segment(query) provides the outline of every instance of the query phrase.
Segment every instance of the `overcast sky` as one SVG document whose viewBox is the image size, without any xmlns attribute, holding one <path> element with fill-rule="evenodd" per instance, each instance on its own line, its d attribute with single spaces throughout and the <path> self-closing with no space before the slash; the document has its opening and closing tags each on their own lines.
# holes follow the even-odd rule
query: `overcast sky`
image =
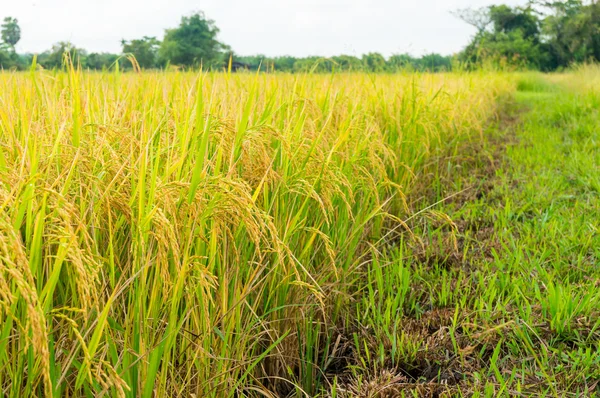
<svg viewBox="0 0 600 398">
<path fill-rule="evenodd" d="M 19 52 L 40 52 L 50 48 L 53 43 L 66 40 L 91 52 L 121 52 L 120 40 L 154 35 L 161 40 L 165 28 L 177 26 L 182 15 L 187 15 L 196 10 L 203 10 L 208 17 L 214 20 L 221 31 L 220 40 L 231 46 L 236 53 L 243 55 L 255 54 L 304 56 L 309 55 L 331 56 L 343 53 L 354 55 L 375 51 L 386 55 L 408 52 L 418 56 L 429 51 L 449 54 L 459 51 L 467 42 L 475 30 L 449 14 L 452 10 L 469 6 L 478 7 L 494 3 L 523 4 L 522 0 L 124 0 L 0 0 L 0 17 L 11 16 L 18 18 L 22 31 L 22 38 L 17 47 Z"/>
</svg>

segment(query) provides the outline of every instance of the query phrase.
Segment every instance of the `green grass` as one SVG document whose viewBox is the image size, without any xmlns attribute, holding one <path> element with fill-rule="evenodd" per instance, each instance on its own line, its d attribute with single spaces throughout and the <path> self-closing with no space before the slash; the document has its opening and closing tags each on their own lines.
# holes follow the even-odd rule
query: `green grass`
<svg viewBox="0 0 600 398">
<path fill-rule="evenodd" d="M 375 264 L 380 269 L 369 273 L 367 289 L 356 310 L 361 339 L 357 339 L 352 353 L 358 366 L 337 377 L 335 396 L 420 396 L 434 394 L 453 396 L 546 396 L 575 397 L 600 395 L 600 172 L 600 93 L 597 86 L 564 84 L 582 77 L 574 74 L 555 83 L 545 75 L 524 75 L 518 81 L 514 101 L 501 119 L 513 121 L 509 124 L 500 123 L 495 131 L 489 131 L 485 142 L 472 159 L 445 157 L 439 161 L 441 189 L 429 187 L 429 202 L 436 204 L 440 197 L 449 198 L 433 207 L 451 218 L 427 217 L 415 224 L 412 231 L 422 241 L 406 238 L 393 250 L 379 254 Z"/>
<path fill-rule="evenodd" d="M 538 73 L 529 72 L 531 73 L 525 73 L 520 75 L 517 81 L 516 87 L 519 92 L 523 95 L 525 93 L 555 93 L 561 90 L 557 85 L 550 81 L 549 81 L 547 77 Z"/>
</svg>

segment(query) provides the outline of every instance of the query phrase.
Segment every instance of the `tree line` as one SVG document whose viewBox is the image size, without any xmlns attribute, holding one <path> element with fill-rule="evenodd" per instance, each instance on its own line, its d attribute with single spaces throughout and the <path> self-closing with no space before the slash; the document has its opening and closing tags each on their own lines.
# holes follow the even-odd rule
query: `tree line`
<svg viewBox="0 0 600 398">
<path fill-rule="evenodd" d="M 66 54 L 70 60 L 74 60 L 85 69 L 101 70 L 111 68 L 118 62 L 121 68 L 157 69 L 172 66 L 191 68 L 221 69 L 226 68 L 271 71 L 297 72 L 302 71 L 329 72 L 333 70 L 346 70 L 380 72 L 402 69 L 440 71 L 452 69 L 452 56 L 430 54 L 420 57 L 414 57 L 407 54 L 394 55 L 386 59 L 383 55 L 374 52 L 359 57 L 348 55 L 341 55 L 328 58 L 316 57 L 294 57 L 290 56 L 268 57 L 263 55 L 241 56 L 234 53 L 229 46 L 219 41 L 217 37 L 219 30 L 214 21 L 207 18 L 200 11 L 189 16 L 183 17 L 178 27 L 166 30 L 162 41 L 154 37 L 145 36 L 137 39 L 121 41 L 122 50 L 121 54 L 88 52 L 67 41 L 57 43 L 49 50 L 37 55 L 37 64 L 47 69 L 62 68 Z M 0 49 L 0 65 L 5 69 L 9 68 L 24 69 L 30 67 L 34 54 L 16 54 L 15 47 L 20 38 L 20 30 L 17 19 L 8 17 L 3 20 L 2 29 L 3 45 Z"/>
<path fill-rule="evenodd" d="M 309 71 L 318 72 L 345 71 L 392 72 L 400 70 L 430 71 L 434 72 L 451 70 L 455 68 L 477 68 L 485 66 L 537 69 L 549 71 L 567 67 L 572 64 L 600 60 L 600 5 L 598 0 L 530 0 L 525 6 L 513 7 L 501 4 L 482 8 L 457 10 L 454 14 L 467 23 L 475 27 L 477 32 L 462 52 L 449 56 L 432 53 L 418 58 L 405 53 L 387 57 L 375 52 L 360 56 L 344 55 L 329 57 L 294 57 L 290 56 L 268 57 L 263 55 L 245 56 L 238 55 L 227 45 L 218 40 L 219 28 L 200 11 L 182 18 L 179 26 L 166 30 L 162 40 L 146 36 L 121 42 L 122 50 L 121 54 L 88 52 L 67 41 L 56 43 L 51 49 L 36 55 L 37 64 L 46 69 L 62 68 L 66 58 L 86 69 L 102 70 L 111 68 L 118 64 L 120 68 L 143 69 L 156 69 L 173 67 L 215 69 L 239 69 L 292 72 Z M 34 54 L 19 54 L 14 50 L 22 35 L 16 18 L 6 17 L 1 25 L 0 66 L 5 69 L 26 69 L 33 63 Z"/>
<path fill-rule="evenodd" d="M 454 14 L 476 28 L 477 32 L 469 44 L 457 57 L 461 64 L 476 67 L 486 63 L 547 71 L 551 71 L 568 67 L 573 64 L 600 61 L 600 3 L 596 0 L 587 1 L 579 0 L 530 0 L 524 7 L 510 7 L 506 5 L 497 5 L 476 9 L 459 10 Z"/>
</svg>

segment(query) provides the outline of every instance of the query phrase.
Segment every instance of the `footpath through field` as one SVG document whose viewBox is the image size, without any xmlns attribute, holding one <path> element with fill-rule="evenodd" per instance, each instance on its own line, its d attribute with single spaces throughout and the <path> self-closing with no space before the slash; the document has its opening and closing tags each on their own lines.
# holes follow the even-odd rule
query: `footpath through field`
<svg viewBox="0 0 600 398">
<path fill-rule="evenodd" d="M 425 196 L 433 207 L 410 222 L 415 239 L 405 239 L 375 263 L 369 275 L 369 288 L 358 307 L 359 323 L 370 327 L 354 334 L 357 368 L 334 378 L 333 389 L 338 396 L 402 396 L 595 396 L 600 394 L 600 162 L 600 93 L 583 73 L 565 76 L 523 75 L 519 77 L 517 93 L 503 113 L 497 128 L 481 143 L 464 143 L 465 156 L 440 158 L 440 170 L 444 170 L 443 183 Z M 392 316 L 399 311 L 405 312 L 402 320 Z"/>
</svg>

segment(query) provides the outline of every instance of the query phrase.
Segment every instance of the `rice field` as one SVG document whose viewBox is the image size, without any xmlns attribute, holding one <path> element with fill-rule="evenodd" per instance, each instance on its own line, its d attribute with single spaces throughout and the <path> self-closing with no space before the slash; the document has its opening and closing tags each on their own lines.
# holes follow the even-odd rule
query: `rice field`
<svg viewBox="0 0 600 398">
<path fill-rule="evenodd" d="M 86 72 L 72 67 L 65 71 L 0 72 L 0 396 L 237 397 L 478 396 L 593 396 L 600 376 L 598 303 L 598 159 L 595 124 L 600 121 L 597 68 L 553 76 L 491 72 L 440 74 L 235 74 L 211 72 Z"/>
</svg>

